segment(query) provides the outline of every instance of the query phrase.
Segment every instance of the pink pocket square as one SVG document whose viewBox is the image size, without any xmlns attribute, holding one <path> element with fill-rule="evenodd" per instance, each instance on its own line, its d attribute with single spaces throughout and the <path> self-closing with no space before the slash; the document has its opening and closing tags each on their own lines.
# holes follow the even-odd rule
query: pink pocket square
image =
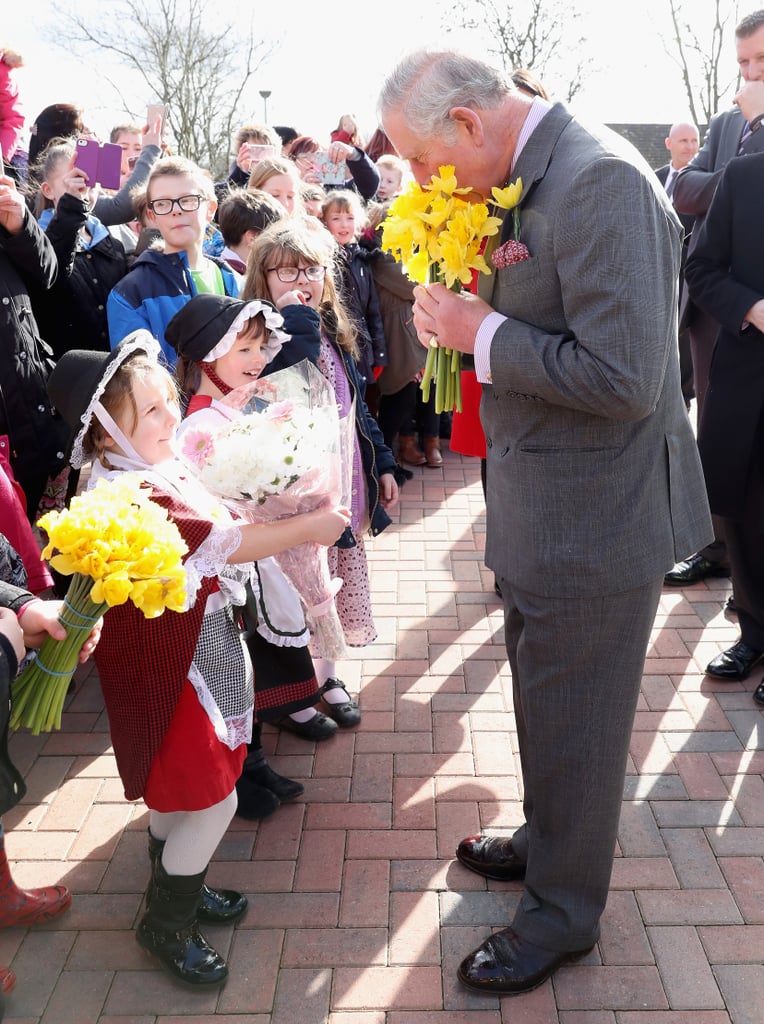
<svg viewBox="0 0 764 1024">
<path fill-rule="evenodd" d="M 493 265 L 497 268 L 504 268 L 526 260 L 530 258 L 530 252 L 525 244 L 515 239 L 511 239 L 503 244 L 492 253 L 491 258 Z"/>
</svg>

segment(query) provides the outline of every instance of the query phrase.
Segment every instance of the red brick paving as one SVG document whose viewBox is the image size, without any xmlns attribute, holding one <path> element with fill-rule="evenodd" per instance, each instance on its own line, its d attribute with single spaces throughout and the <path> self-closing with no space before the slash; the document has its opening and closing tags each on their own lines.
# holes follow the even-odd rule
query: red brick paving
<svg viewBox="0 0 764 1024">
<path fill-rule="evenodd" d="M 764 1009 L 764 715 L 750 698 L 762 671 L 741 684 L 724 685 L 703 676 L 705 662 L 737 638 L 736 621 L 723 611 L 730 582 L 718 579 L 682 590 L 664 589 L 648 656 L 633 738 L 612 887 L 599 945 L 580 963 L 566 966 L 534 993 L 501 1001 L 465 991 L 454 979 L 455 964 L 494 927 L 506 922 L 521 890 L 473 876 L 452 860 L 457 839 L 482 827 L 509 833 L 522 820 L 509 675 L 503 655 L 501 609 L 482 559 L 485 524 L 478 463 L 446 452 L 442 470 L 420 469 L 405 487 L 397 523 L 368 545 L 380 640 L 366 650 L 355 651 L 342 674 L 359 691 L 364 718 L 360 728 L 317 746 L 266 726 L 265 743 L 273 767 L 305 781 L 306 795 L 260 824 L 235 819 L 210 869 L 210 880 L 247 891 L 251 907 L 235 929 L 209 928 L 209 936 L 230 959 L 231 977 L 221 992 L 191 992 L 170 981 L 136 945 L 132 934 L 147 877 L 145 807 L 122 799 L 95 671 L 81 668 L 59 733 L 46 737 L 15 734 L 11 748 L 30 785 L 25 802 L 6 816 L 7 848 L 19 883 L 31 885 L 64 880 L 75 890 L 72 911 L 43 928 L 0 931 L 0 963 L 11 963 L 20 981 L 7 1002 L 6 1020 L 24 1024 L 390 1024 L 763 1024 Z"/>
</svg>

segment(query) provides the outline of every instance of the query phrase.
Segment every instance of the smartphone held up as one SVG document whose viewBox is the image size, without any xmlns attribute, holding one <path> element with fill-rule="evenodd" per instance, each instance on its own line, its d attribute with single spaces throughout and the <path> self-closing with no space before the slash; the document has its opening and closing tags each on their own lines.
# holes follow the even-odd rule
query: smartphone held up
<svg viewBox="0 0 764 1024">
<path fill-rule="evenodd" d="M 98 183 L 104 188 L 110 190 L 118 190 L 120 186 L 122 151 L 121 147 L 115 144 L 107 143 L 101 144 L 97 140 L 88 138 L 78 138 L 76 144 L 76 166 L 87 175 L 87 182 L 90 187 Z"/>
</svg>

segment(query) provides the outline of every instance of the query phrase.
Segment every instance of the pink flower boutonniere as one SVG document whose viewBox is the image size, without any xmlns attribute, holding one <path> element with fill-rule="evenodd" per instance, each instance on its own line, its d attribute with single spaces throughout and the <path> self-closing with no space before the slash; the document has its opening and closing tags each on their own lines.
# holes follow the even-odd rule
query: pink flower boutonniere
<svg viewBox="0 0 764 1024">
<path fill-rule="evenodd" d="M 518 178 L 513 184 L 502 190 L 493 188 L 493 198 L 497 205 L 504 209 L 511 210 L 513 219 L 512 238 L 497 248 L 491 255 L 491 263 L 498 269 L 505 268 L 524 261 L 530 258 L 530 253 L 526 245 L 519 241 L 520 221 L 518 205 L 522 192 L 522 179 Z"/>
</svg>

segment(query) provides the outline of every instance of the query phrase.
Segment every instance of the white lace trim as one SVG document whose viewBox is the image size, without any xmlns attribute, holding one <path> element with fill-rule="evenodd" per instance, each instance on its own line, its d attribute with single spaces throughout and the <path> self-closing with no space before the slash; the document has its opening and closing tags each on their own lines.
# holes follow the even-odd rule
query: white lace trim
<svg viewBox="0 0 764 1024">
<path fill-rule="evenodd" d="M 243 541 L 240 527 L 231 522 L 221 527 L 214 525 L 205 539 L 184 563 L 188 580 L 189 607 L 193 606 L 196 594 L 201 584 L 201 580 L 206 577 L 219 577 L 220 587 L 232 604 L 241 605 L 245 603 L 245 584 L 252 574 L 253 568 L 251 563 L 232 565 L 227 561 L 231 554 L 236 551 Z"/>
<path fill-rule="evenodd" d="M 233 750 L 243 743 L 250 743 L 252 736 L 252 706 L 245 712 L 229 719 L 224 719 L 204 679 L 196 666 L 192 663 L 189 669 L 188 678 L 194 687 L 202 707 L 213 725 L 217 739 Z"/>
</svg>

